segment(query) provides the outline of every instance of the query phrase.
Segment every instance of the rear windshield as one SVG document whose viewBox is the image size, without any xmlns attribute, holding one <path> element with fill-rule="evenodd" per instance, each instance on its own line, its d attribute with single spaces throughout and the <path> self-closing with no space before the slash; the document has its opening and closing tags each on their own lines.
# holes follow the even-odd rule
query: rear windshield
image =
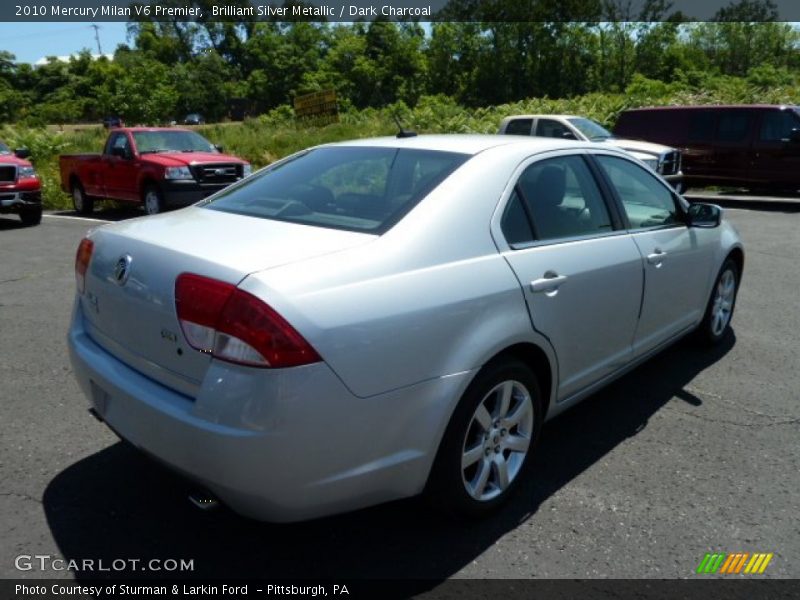
<svg viewBox="0 0 800 600">
<path fill-rule="evenodd" d="M 207 208 L 243 215 L 331 228 L 380 234 L 386 231 L 401 219 L 424 197 L 470 157 L 465 154 L 423 150 L 376 147 L 325 147 L 312 150 L 245 180 L 241 185 L 223 192 L 204 204 Z"/>
</svg>

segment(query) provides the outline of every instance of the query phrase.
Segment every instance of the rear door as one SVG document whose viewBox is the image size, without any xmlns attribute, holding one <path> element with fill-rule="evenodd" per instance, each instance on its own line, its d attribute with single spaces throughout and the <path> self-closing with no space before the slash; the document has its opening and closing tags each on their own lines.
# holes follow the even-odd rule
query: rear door
<svg viewBox="0 0 800 600">
<path fill-rule="evenodd" d="M 633 342 L 634 357 L 643 354 L 700 320 L 705 307 L 705 293 L 712 263 L 713 252 L 709 246 L 711 238 L 698 229 L 691 229 L 684 222 L 683 211 L 674 192 L 647 169 L 623 157 L 597 154 L 596 158 L 623 210 L 623 218 L 641 254 L 641 262 L 644 273 L 644 293 L 642 298 L 641 313 Z"/>
<path fill-rule="evenodd" d="M 503 210 L 499 228 L 509 248 L 502 253 L 519 279 L 531 315 L 533 326 L 550 340 L 558 357 L 559 383 L 559 399 L 565 398 L 616 370 L 631 358 L 631 341 L 635 332 L 643 286 L 643 278 L 640 254 L 630 235 L 621 230 L 618 218 L 611 212 L 600 191 L 589 164 L 582 154 L 562 154 L 530 161 L 521 167 Z"/>
</svg>

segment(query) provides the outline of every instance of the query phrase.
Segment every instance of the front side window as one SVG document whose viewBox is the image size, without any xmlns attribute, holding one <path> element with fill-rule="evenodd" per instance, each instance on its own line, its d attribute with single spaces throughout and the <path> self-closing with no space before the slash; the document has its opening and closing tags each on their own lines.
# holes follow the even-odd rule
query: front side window
<svg viewBox="0 0 800 600">
<path fill-rule="evenodd" d="M 515 208 L 513 195 L 505 215 L 503 230 L 508 240 L 525 235 L 526 228 L 520 224 L 511 229 L 511 214 L 524 215 L 530 219 L 529 228 L 534 240 L 551 240 L 576 237 L 606 232 L 612 229 L 611 219 L 600 192 L 583 157 L 572 155 L 537 161 L 525 169 L 518 180 L 515 191 L 519 199 L 519 207 Z"/>
<path fill-rule="evenodd" d="M 537 121 L 536 132 L 537 137 L 547 137 L 564 139 L 566 133 L 569 138 L 575 139 L 574 133 L 565 125 L 557 121 L 550 119 L 540 119 Z"/>
<path fill-rule="evenodd" d="M 120 133 L 112 136 L 109 140 L 108 147 L 106 153 L 111 154 L 113 150 L 118 149 L 123 149 L 125 156 L 130 156 L 130 147 L 128 137 L 124 133 Z"/>
<path fill-rule="evenodd" d="M 786 110 L 782 111 L 771 110 L 763 113 L 759 135 L 759 140 L 772 142 L 789 141 L 793 129 L 800 128 L 800 123 L 795 115 L 790 111 Z"/>
<path fill-rule="evenodd" d="M 379 234 L 386 231 L 403 217 L 423 198 L 470 157 L 465 154 L 424 150 L 377 147 L 326 147 L 312 150 L 245 180 L 243 184 L 227 190 L 203 205 L 210 209 L 275 220 L 332 228 Z"/>
<path fill-rule="evenodd" d="M 680 222 L 678 212 L 672 192 L 644 168 L 626 159 L 605 155 L 597 155 L 597 159 L 619 196 L 632 229 L 640 229 L 673 225 Z"/>
</svg>

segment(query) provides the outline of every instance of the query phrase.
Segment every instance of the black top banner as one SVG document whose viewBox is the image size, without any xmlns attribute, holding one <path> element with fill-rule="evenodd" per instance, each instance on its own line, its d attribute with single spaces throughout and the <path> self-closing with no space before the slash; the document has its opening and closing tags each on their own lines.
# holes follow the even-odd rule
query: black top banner
<svg viewBox="0 0 800 600">
<path fill-rule="evenodd" d="M 0 22 L 35 22 L 190 21 L 209 22 L 276 21 L 347 22 L 380 20 L 433 22 L 440 21 L 520 22 L 593 22 L 728 21 L 751 22 L 774 21 L 800 21 L 800 3 L 796 0 L 371 0 L 223 0 L 136 2 L 128 0 L 14 0 L 0 3 Z"/>
</svg>

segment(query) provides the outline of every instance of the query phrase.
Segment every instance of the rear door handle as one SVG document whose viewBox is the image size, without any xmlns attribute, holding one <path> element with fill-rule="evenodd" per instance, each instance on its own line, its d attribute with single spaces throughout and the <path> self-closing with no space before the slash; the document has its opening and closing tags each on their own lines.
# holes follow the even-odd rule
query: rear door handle
<svg viewBox="0 0 800 600">
<path fill-rule="evenodd" d="M 646 258 L 647 258 L 648 263 L 656 266 L 660 266 L 664 259 L 668 254 L 659 248 L 656 248 L 653 253 L 649 254 Z"/>
<path fill-rule="evenodd" d="M 552 271 L 549 271 L 545 273 L 543 278 L 531 281 L 530 286 L 532 292 L 537 293 L 541 292 L 550 293 L 556 292 L 561 285 L 567 280 L 567 276 L 559 275 Z"/>
</svg>

